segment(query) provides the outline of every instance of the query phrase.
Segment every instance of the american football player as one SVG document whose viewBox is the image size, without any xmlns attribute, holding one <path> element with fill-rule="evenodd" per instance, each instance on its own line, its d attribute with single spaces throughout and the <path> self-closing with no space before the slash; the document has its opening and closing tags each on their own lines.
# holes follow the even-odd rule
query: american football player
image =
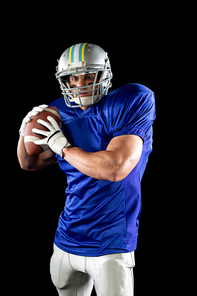
<svg viewBox="0 0 197 296">
<path fill-rule="evenodd" d="M 44 111 L 47 105 L 41 105 L 35 108 L 26 115 L 22 122 L 18 147 L 18 158 L 22 169 L 34 171 L 58 162 L 60 168 L 67 177 L 66 200 L 65 206 L 60 216 L 54 242 L 54 252 L 52 256 L 50 268 L 52 280 L 60 296 L 76 295 L 83 296 L 90 296 L 94 284 L 97 296 L 133 296 L 133 268 L 135 264 L 134 255 L 137 245 L 139 221 L 141 210 L 141 193 L 140 184 L 152 147 L 152 127 L 155 117 L 155 104 L 154 93 L 145 86 L 134 83 L 128 84 L 116 89 L 111 89 L 112 72 L 108 54 L 99 46 L 89 43 L 82 43 L 71 46 L 64 51 L 58 62 L 56 77 L 59 82 L 63 97 L 54 101 L 49 105 L 57 107 L 61 117 L 61 129 L 52 117 L 48 117 L 49 123 L 40 119 L 38 122 L 46 127 L 48 131 L 33 128 L 33 132 L 45 136 L 34 143 L 38 145 L 45 144 L 49 149 L 35 157 L 27 154 L 24 144 L 24 133 L 27 122 L 31 121 L 31 116 L 36 115 Z M 124 60 L 124 56 L 117 53 L 117 57 Z"/>
</svg>

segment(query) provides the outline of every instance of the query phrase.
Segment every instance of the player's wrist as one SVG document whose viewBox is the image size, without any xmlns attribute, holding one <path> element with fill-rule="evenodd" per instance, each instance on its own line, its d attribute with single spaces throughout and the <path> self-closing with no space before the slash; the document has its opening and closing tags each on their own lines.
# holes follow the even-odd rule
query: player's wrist
<svg viewBox="0 0 197 296">
<path fill-rule="evenodd" d="M 65 158 L 67 154 L 69 149 L 73 147 L 69 142 L 69 145 L 68 145 L 64 147 L 63 146 L 62 153 L 62 158 L 64 159 Z"/>
<path fill-rule="evenodd" d="M 67 147 L 71 146 L 67 139 L 64 135 L 61 130 L 56 130 L 50 137 L 49 135 L 49 140 L 47 142 L 49 146 L 54 152 L 58 154 L 63 158 L 63 149 Z"/>
</svg>

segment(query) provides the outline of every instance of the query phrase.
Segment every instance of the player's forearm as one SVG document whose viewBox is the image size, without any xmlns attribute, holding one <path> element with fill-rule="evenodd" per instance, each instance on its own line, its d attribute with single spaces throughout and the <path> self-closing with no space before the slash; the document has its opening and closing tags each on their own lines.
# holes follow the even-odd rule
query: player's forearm
<svg viewBox="0 0 197 296">
<path fill-rule="evenodd" d="M 117 158 L 113 153 L 113 151 L 110 151 L 106 150 L 93 153 L 90 153 L 76 147 L 68 147 L 63 150 L 64 155 L 64 159 L 68 162 L 73 166 L 84 174 L 96 179 L 114 181 L 112 182 L 119 181 L 122 177 L 120 171 L 122 170 L 121 165 L 122 164 L 118 163 Z"/>
<path fill-rule="evenodd" d="M 17 153 L 18 158 L 19 162 L 20 165 L 22 169 L 28 170 L 32 170 L 36 159 L 36 156 L 31 156 L 27 154 L 24 143 L 24 137 L 20 136 L 18 144 Z"/>
</svg>

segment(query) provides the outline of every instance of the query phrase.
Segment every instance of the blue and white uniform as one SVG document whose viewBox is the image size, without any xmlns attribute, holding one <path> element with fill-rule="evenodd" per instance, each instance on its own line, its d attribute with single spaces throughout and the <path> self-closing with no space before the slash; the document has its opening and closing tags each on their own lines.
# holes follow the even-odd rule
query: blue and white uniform
<svg viewBox="0 0 197 296">
<path fill-rule="evenodd" d="M 51 103 L 50 106 L 54 106 L 58 108 L 61 118 L 62 126 L 62 130 L 69 142 L 73 146 L 78 147 L 88 152 L 93 152 L 105 150 L 112 138 L 124 135 L 136 135 L 142 138 L 143 142 L 143 149 L 141 157 L 138 163 L 126 178 L 119 182 L 104 181 L 92 178 L 82 173 L 63 159 L 58 155 L 56 155 L 61 169 L 67 176 L 67 187 L 65 193 L 66 201 L 64 210 L 60 216 L 54 242 L 59 249 L 72 254 L 84 256 L 92 256 L 96 257 L 108 254 L 132 252 L 136 249 L 140 214 L 141 210 L 141 193 L 140 184 L 148 159 L 149 154 L 152 150 L 152 127 L 155 117 L 155 106 L 154 93 L 146 87 L 138 84 L 129 84 L 112 91 L 101 99 L 97 104 L 93 105 L 88 109 L 84 111 L 79 108 L 68 108 L 63 97 Z"/>
</svg>

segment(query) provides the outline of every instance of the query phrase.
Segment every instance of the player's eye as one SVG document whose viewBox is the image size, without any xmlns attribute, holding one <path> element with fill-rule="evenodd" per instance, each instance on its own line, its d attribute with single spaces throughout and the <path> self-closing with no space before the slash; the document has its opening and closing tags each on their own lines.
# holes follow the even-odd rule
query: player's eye
<svg viewBox="0 0 197 296">
<path fill-rule="evenodd" d="M 70 85 L 70 88 L 74 88 L 78 87 L 74 84 Z"/>
<path fill-rule="evenodd" d="M 94 75 L 87 75 L 86 78 L 88 80 L 94 80 Z"/>
<path fill-rule="evenodd" d="M 74 75 L 71 79 L 71 81 L 77 81 L 78 79 L 78 77 L 74 77 Z"/>
</svg>

